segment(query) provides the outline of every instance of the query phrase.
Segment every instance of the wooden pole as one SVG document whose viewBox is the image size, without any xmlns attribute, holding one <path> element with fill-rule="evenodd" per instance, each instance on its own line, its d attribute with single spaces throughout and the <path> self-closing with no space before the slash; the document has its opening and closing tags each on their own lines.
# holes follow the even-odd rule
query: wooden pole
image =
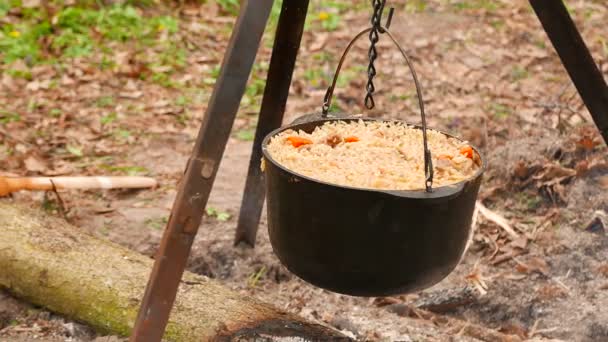
<svg viewBox="0 0 608 342">
<path fill-rule="evenodd" d="M 608 86 L 601 72 L 594 61 L 586 45 L 562 0 L 529 0 L 542 25 L 558 54 L 571 79 L 589 111 L 604 140 L 608 145 Z"/>
<path fill-rule="evenodd" d="M 262 154 L 261 147 L 262 141 L 267 134 L 281 126 L 297 56 L 302 36 L 309 3 L 309 0 L 284 0 L 278 23 L 267 79 L 254 140 L 245 188 L 243 196 L 235 238 L 235 244 L 244 243 L 252 247 L 255 245 L 256 237 L 265 198 L 264 176 L 260 168 Z"/>
<path fill-rule="evenodd" d="M 188 259 L 193 242 L 198 231 L 207 202 L 247 83 L 274 0 L 244 0 L 231 37 L 223 63 L 194 147 L 179 187 L 169 220 L 161 241 L 130 342 L 160 342 L 171 311 L 177 290 Z"/>
</svg>

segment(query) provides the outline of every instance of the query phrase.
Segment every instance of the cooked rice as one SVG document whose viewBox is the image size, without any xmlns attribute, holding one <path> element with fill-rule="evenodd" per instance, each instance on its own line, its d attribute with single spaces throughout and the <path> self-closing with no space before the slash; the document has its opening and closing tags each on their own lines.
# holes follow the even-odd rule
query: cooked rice
<svg viewBox="0 0 608 342">
<path fill-rule="evenodd" d="M 360 188 L 403 190 L 416 190 L 425 188 L 422 130 L 396 122 L 365 121 L 361 120 L 351 122 L 337 121 L 328 122 L 318 127 L 310 134 L 303 131 L 286 130 L 271 138 L 266 150 L 275 161 L 296 173 L 329 183 Z M 428 144 L 433 157 L 434 173 L 433 187 L 437 187 L 456 183 L 472 177 L 480 167 L 480 157 L 474 152 L 469 157 L 460 152 L 462 148 L 467 148 L 467 143 L 447 136 L 439 132 L 427 129 Z M 308 139 L 313 142 L 295 148 L 291 141 L 294 137 Z"/>
</svg>

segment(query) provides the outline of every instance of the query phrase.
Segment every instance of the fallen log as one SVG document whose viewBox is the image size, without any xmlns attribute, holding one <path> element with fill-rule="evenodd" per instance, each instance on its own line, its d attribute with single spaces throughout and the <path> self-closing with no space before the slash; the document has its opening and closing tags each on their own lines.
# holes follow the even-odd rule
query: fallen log
<svg viewBox="0 0 608 342">
<path fill-rule="evenodd" d="M 104 333 L 128 336 L 133 326 L 152 264 L 151 259 L 113 243 L 95 238 L 60 219 L 46 216 L 41 212 L 0 200 L 0 286 L 20 298 L 89 325 Z M 164 341 L 199 341 L 250 340 L 254 338 L 265 338 L 271 340 L 349 340 L 338 332 L 325 326 L 308 322 L 297 316 L 283 312 L 269 305 L 227 289 L 212 279 L 186 272 L 183 278 L 165 335 Z"/>
</svg>

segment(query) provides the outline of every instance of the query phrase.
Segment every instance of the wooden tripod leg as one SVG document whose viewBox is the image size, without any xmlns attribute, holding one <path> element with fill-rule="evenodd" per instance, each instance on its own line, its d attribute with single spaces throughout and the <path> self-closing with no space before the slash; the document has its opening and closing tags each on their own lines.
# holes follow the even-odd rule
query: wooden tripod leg
<svg viewBox="0 0 608 342">
<path fill-rule="evenodd" d="M 562 0 L 529 0 L 543 27 L 552 43 L 577 90 L 583 100 L 604 140 L 608 145 L 608 86 L 601 72 L 595 62 Z"/>
<path fill-rule="evenodd" d="M 290 0 L 283 2 L 276 35 L 260 113 L 255 135 L 243 199 L 241 206 L 235 241 L 235 245 L 243 242 L 253 247 L 255 243 L 261 214 L 265 198 L 264 178 L 260 168 L 262 154 L 261 149 L 262 141 L 267 134 L 280 126 L 282 122 L 296 59 L 302 36 L 309 3 L 309 0 Z"/>
<path fill-rule="evenodd" d="M 158 342 L 162 339 L 195 236 L 198 230 L 224 150 L 250 74 L 268 18 L 272 8 L 273 0 L 243 0 L 241 4 L 241 10 L 235 26 L 232 35 L 215 88 L 184 175 L 181 181 L 169 221 L 162 239 L 130 340 L 132 342 Z"/>
</svg>

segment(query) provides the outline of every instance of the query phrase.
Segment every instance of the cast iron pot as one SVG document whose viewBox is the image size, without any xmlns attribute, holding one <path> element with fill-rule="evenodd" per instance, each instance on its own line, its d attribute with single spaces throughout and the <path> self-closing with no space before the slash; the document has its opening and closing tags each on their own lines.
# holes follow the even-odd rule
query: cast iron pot
<svg viewBox="0 0 608 342">
<path fill-rule="evenodd" d="M 415 73 L 403 50 L 399 47 L 408 64 L 416 82 L 423 122 L 418 128 L 423 130 L 427 189 L 411 191 L 393 191 L 375 190 L 335 185 L 295 173 L 278 164 L 266 150 L 272 137 L 288 129 L 310 132 L 326 122 L 360 120 L 352 117 L 326 117 L 337 74 L 325 100 L 323 114 L 306 117 L 268 134 L 262 142 L 267 196 L 267 210 L 269 238 L 275 254 L 291 273 L 314 285 L 335 292 L 355 296 L 384 296 L 408 293 L 430 287 L 445 278 L 457 265 L 463 256 L 471 231 L 472 218 L 485 164 L 477 148 L 472 147 L 482 161 L 479 170 L 472 178 L 449 186 L 432 188 L 432 170 L 431 155 L 426 146 L 426 126 L 422 99 Z"/>
</svg>

